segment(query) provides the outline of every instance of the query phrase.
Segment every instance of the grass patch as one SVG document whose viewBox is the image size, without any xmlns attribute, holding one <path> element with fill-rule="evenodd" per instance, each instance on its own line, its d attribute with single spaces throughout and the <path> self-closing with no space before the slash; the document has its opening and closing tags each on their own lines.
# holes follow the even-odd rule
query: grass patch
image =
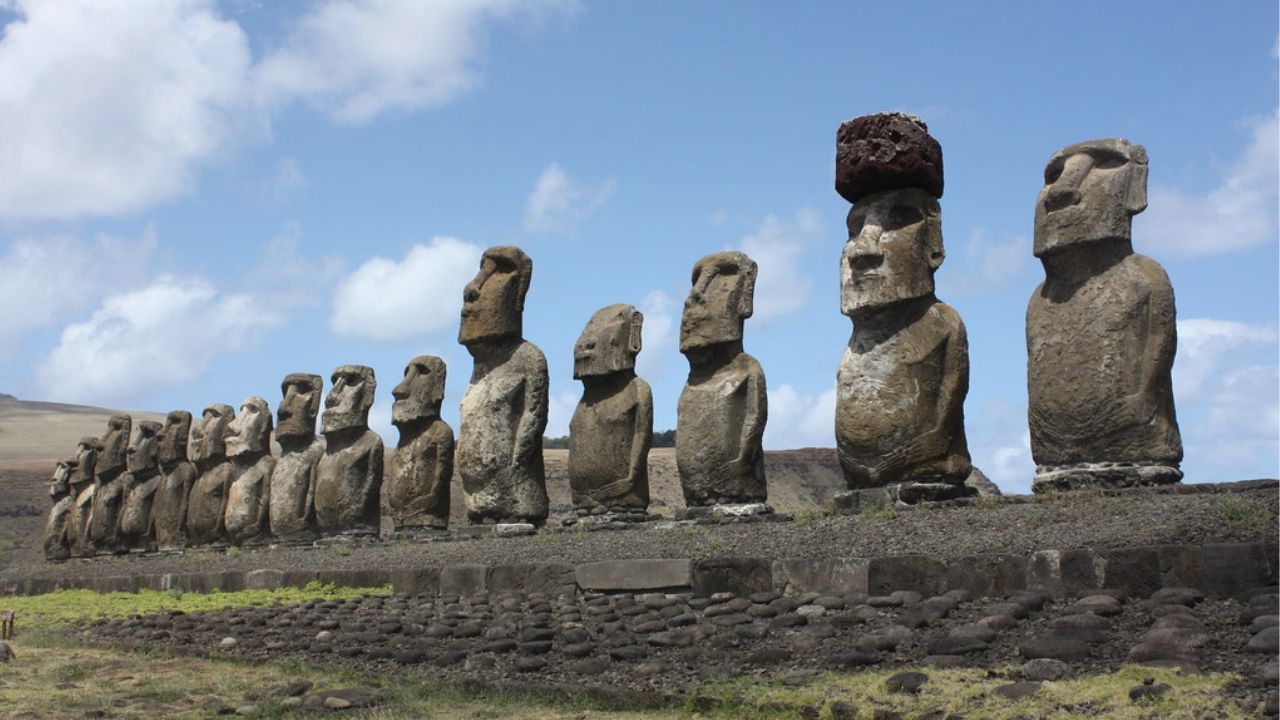
<svg viewBox="0 0 1280 720">
<path fill-rule="evenodd" d="M 863 510 L 859 513 L 859 517 L 865 520 L 877 520 L 892 521 L 898 517 L 898 512 L 891 507 L 884 507 L 882 508 L 868 508 Z"/>
<path fill-rule="evenodd" d="M 1258 534 L 1267 534 L 1274 535 L 1274 531 L 1277 517 L 1275 511 L 1264 504 L 1237 497 L 1228 497 L 1221 503 L 1220 510 L 1225 524 L 1230 528 Z"/>
</svg>

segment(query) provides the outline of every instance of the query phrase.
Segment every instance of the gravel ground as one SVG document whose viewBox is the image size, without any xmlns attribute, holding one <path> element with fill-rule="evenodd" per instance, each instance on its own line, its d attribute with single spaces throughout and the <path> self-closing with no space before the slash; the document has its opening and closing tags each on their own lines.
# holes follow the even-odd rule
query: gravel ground
<svg viewBox="0 0 1280 720">
<path fill-rule="evenodd" d="M 878 557 L 905 554 L 925 554 L 945 559 L 985 553 L 1026 554 L 1039 550 L 1090 547 L 1097 549 L 1170 543 L 1191 544 L 1276 540 L 1279 499 L 1276 481 L 1251 481 L 1219 485 L 1192 485 L 1124 491 L 1115 494 L 1083 493 L 1031 498 L 985 499 L 966 504 L 849 516 L 802 515 L 792 521 L 717 525 L 683 525 L 600 531 L 546 530 L 528 537 L 412 542 L 385 541 L 351 549 L 328 546 L 219 550 L 189 550 L 181 554 L 94 558 L 47 564 L 40 556 L 38 538 L 31 538 L 2 574 L 8 578 L 121 575 L 200 571 L 246 571 L 256 569 L 357 569 L 553 561 L 573 564 L 611 559 L 741 557 L 792 558 Z"/>
</svg>

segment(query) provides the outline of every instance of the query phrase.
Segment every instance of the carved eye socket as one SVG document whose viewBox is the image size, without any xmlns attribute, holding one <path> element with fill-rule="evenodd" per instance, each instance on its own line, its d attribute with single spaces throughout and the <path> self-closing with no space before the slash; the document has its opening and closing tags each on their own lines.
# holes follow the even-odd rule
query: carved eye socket
<svg viewBox="0 0 1280 720">
<path fill-rule="evenodd" d="M 919 209 L 912 206 L 904 205 L 898 205 L 893 208 L 889 214 L 885 226 L 886 230 L 898 229 L 904 227 L 914 224 L 923 220 L 923 216 Z"/>
<path fill-rule="evenodd" d="M 1065 165 L 1064 161 L 1060 159 L 1052 162 L 1045 168 L 1044 180 L 1046 185 L 1050 185 L 1056 182 L 1061 175 Z"/>
<path fill-rule="evenodd" d="M 1108 153 L 1098 153 L 1094 159 L 1094 167 L 1098 169 L 1113 169 L 1121 167 L 1129 161 L 1123 156 L 1118 154 Z"/>
<path fill-rule="evenodd" d="M 861 234 L 865 221 L 865 215 L 859 214 L 849 218 L 847 225 L 850 238 L 856 237 Z"/>
</svg>

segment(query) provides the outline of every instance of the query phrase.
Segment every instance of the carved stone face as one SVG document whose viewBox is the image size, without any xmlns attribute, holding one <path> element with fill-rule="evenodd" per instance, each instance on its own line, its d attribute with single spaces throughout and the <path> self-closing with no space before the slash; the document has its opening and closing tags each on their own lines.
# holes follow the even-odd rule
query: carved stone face
<svg viewBox="0 0 1280 720">
<path fill-rule="evenodd" d="M 190 438 L 191 461 L 205 465 L 217 464 L 226 455 L 224 442 L 228 426 L 235 416 L 234 409 L 224 404 L 214 403 L 204 409 L 201 421 L 193 423 Z"/>
<path fill-rule="evenodd" d="M 154 469 L 157 463 L 157 447 L 159 434 L 163 427 L 160 423 L 152 421 L 141 421 L 138 425 L 138 432 L 128 450 L 128 470 L 132 473 L 144 473 Z"/>
<path fill-rule="evenodd" d="M 1147 158 L 1145 148 L 1122 139 L 1102 139 L 1070 145 L 1054 154 L 1045 168 L 1045 183 L 1036 202 L 1034 256 L 1043 257 L 1076 244 L 1111 239 L 1130 239 L 1132 218 L 1146 208 Z"/>
<path fill-rule="evenodd" d="M 287 376 L 282 383 L 283 398 L 277 410 L 278 424 L 276 428 L 276 438 L 293 438 L 308 439 L 314 436 L 316 422 L 322 398 L 323 379 L 319 375 L 296 373 Z"/>
<path fill-rule="evenodd" d="M 70 481 L 74 484 L 82 484 L 91 480 L 95 470 L 96 461 L 100 446 L 98 438 L 94 437 L 83 437 L 79 442 L 76 453 Z"/>
<path fill-rule="evenodd" d="M 131 416 L 125 415 L 118 415 L 111 418 L 108 423 L 108 431 L 102 442 L 102 449 L 98 457 L 95 469 L 97 475 L 108 476 L 123 471 L 126 467 L 127 452 L 132 426 Z"/>
<path fill-rule="evenodd" d="M 336 368 L 331 377 L 331 389 L 326 398 L 322 422 L 324 433 L 356 428 L 366 428 L 368 413 L 375 397 L 376 383 L 373 370 L 369 367 L 357 365 L 343 365 Z"/>
<path fill-rule="evenodd" d="M 184 461 L 187 457 L 188 437 L 191 431 L 192 418 L 189 412 L 176 409 L 168 414 L 164 425 L 159 434 L 157 449 L 157 458 L 159 462 L 165 464 Z"/>
<path fill-rule="evenodd" d="M 393 390 L 392 394 L 395 399 L 392 410 L 392 423 L 398 425 L 421 419 L 435 418 L 439 416 L 445 390 L 446 368 L 444 361 L 436 356 L 416 356 L 406 366 L 403 379 Z"/>
<path fill-rule="evenodd" d="M 70 479 L 75 465 L 75 461 L 59 460 L 51 477 L 50 492 L 51 497 L 56 500 L 66 495 L 70 492 Z"/>
<path fill-rule="evenodd" d="M 862 310 L 882 308 L 902 301 L 929 295 L 934 291 L 933 275 L 944 260 L 938 200 L 919 188 L 887 191 L 866 196 L 850 210 L 847 218 L 848 240 L 843 250 L 841 268 L 841 312 L 852 317 Z"/>
<path fill-rule="evenodd" d="M 268 452 L 272 425 L 272 416 L 267 402 L 261 397 L 253 396 L 243 401 L 239 415 L 227 426 L 227 433 L 224 439 L 227 457 L 236 457 L 251 453 Z"/>
<path fill-rule="evenodd" d="M 692 287 L 684 305 L 680 335 L 680 352 L 742 339 L 744 319 L 752 316 L 754 290 L 757 268 L 757 264 L 742 252 L 721 252 L 704 257 L 695 264 L 692 274 Z"/>
<path fill-rule="evenodd" d="M 458 339 L 460 344 L 470 346 L 474 343 L 522 336 L 522 316 L 524 299 L 531 280 L 532 262 L 524 252 L 514 247 L 497 247 L 486 250 L 482 258 L 480 270 L 464 290 L 464 299 Z"/>
<path fill-rule="evenodd" d="M 589 320 L 574 348 L 574 379 L 606 375 L 634 368 L 637 354 L 641 350 L 643 315 L 630 305 L 618 304 L 599 309 Z"/>
</svg>

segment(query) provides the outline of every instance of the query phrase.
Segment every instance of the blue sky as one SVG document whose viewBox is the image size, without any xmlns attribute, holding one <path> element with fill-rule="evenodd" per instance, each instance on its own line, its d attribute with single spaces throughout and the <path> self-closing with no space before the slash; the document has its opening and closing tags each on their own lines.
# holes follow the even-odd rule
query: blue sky
<svg viewBox="0 0 1280 720">
<path fill-rule="evenodd" d="M 1025 415 L 1024 311 L 1042 272 L 1031 254 L 1033 206 L 1047 158 L 1062 145 L 1117 135 L 1145 145 L 1150 153 L 1150 208 L 1135 220 L 1135 245 L 1165 266 L 1175 286 L 1180 324 L 1174 388 L 1192 482 L 1278 475 L 1278 446 L 1277 5 L 1273 2 L 889 3 L 653 2 L 454 0 L 446 2 L 136 0 L 128 3 L 0 0 L 0 388 L 21 397 L 158 411 L 264 396 L 274 407 L 283 375 L 356 363 L 373 366 L 381 383 L 372 422 L 391 445 L 390 392 L 413 354 L 439 354 L 450 366 L 445 415 L 454 427 L 471 360 L 455 339 L 462 291 L 486 245 L 517 244 L 535 260 L 524 329 L 548 356 L 553 387 L 549 434 L 563 434 L 582 388 L 571 377 L 572 344 L 594 310 L 627 301 L 647 314 L 640 371 L 654 387 L 656 428 L 670 428 L 687 367 L 675 344 L 692 262 L 711 251 L 743 249 L 760 263 L 755 316 L 747 322 L 746 348 L 762 362 L 770 390 L 769 448 L 833 445 L 834 372 L 851 326 L 838 309 L 838 266 L 848 205 L 833 191 L 834 133 L 841 120 L 872 112 L 901 109 L 922 116 L 945 151 L 943 230 L 948 254 L 936 288 L 967 322 L 973 370 L 965 414 L 973 460 L 1007 490 L 1027 491 L 1031 474 Z"/>
</svg>

